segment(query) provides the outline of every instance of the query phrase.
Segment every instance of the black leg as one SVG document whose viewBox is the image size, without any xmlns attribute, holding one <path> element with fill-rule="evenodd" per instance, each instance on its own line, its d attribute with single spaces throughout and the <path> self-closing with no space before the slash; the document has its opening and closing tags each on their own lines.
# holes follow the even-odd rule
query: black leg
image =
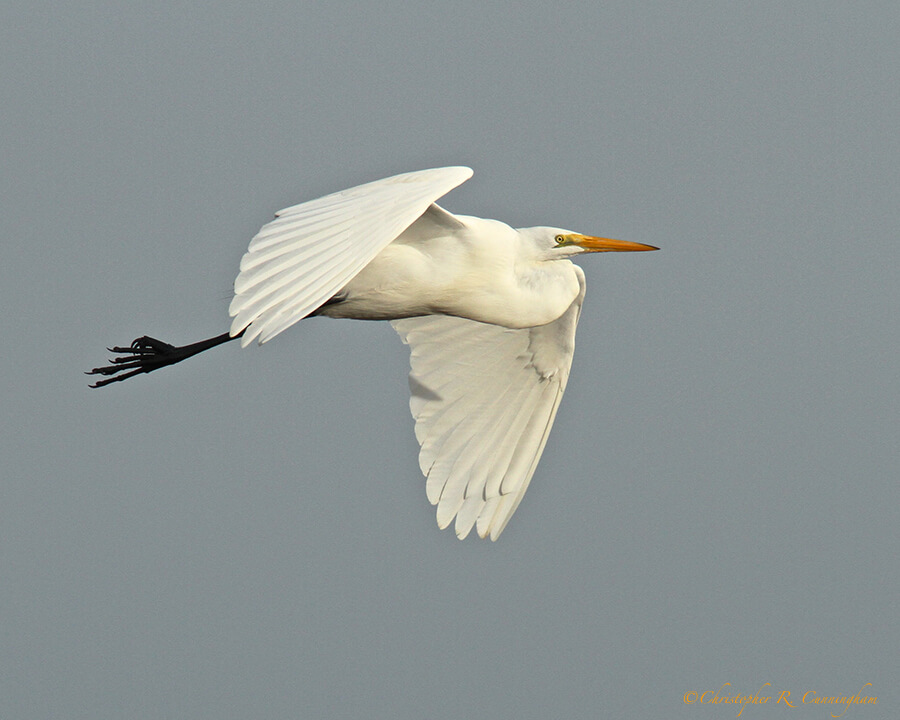
<svg viewBox="0 0 900 720">
<path fill-rule="evenodd" d="M 102 387 L 111 383 L 121 381 L 142 373 L 148 373 L 163 367 L 174 364 L 216 346 L 240 337 L 243 333 L 233 336 L 228 333 L 185 346 L 177 347 L 150 337 L 144 336 L 133 341 L 130 347 L 113 347 L 107 349 L 122 356 L 109 359 L 110 365 L 93 369 L 85 374 L 110 376 L 91 385 L 92 388 Z"/>
</svg>

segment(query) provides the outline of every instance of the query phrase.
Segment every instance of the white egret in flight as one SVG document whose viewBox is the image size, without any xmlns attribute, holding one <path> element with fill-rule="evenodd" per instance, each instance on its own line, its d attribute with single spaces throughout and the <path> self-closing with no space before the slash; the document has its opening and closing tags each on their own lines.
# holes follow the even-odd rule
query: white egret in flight
<svg viewBox="0 0 900 720">
<path fill-rule="evenodd" d="M 473 174 L 467 167 L 446 167 L 403 174 L 373 182 L 281 210 L 253 239 L 242 259 L 229 312 L 233 319 L 229 333 L 178 348 L 145 336 L 126 347 L 109 348 L 120 356 L 88 374 L 107 375 L 94 388 L 164 367 L 240 336 L 243 347 L 255 340 L 261 345 L 302 319 L 312 316 L 390 321 L 411 351 L 410 401 L 428 500 L 437 507 L 437 524 L 444 529 L 455 519 L 455 534 L 464 539 L 474 526 L 479 536 L 497 540 L 522 499 L 542 453 L 567 382 L 573 356 L 575 332 L 585 292 L 585 273 L 568 258 L 587 252 L 656 250 L 653 246 L 589 236 L 553 227 L 515 229 L 499 221 L 449 213 L 434 203 Z"/>
</svg>

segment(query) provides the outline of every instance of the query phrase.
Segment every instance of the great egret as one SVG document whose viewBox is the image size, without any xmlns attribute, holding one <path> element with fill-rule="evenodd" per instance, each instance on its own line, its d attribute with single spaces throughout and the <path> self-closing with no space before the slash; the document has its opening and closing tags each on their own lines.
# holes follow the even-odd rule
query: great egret
<svg viewBox="0 0 900 720">
<path fill-rule="evenodd" d="M 252 240 L 241 262 L 229 311 L 233 319 L 229 333 L 179 348 L 146 336 L 110 351 L 122 355 L 88 373 L 111 376 L 92 385 L 98 387 L 166 366 L 238 337 L 245 348 L 255 338 L 261 345 L 307 316 L 389 320 L 411 350 L 410 402 L 429 502 L 437 507 L 437 523 L 443 529 L 455 519 L 455 532 L 462 540 L 475 525 L 479 536 L 497 540 L 523 497 L 544 448 L 571 368 L 576 327 L 585 292 L 585 273 L 567 258 L 587 252 L 656 250 L 653 246 L 583 235 L 552 227 L 514 229 L 499 221 L 452 214 L 434 203 L 473 174 L 468 167 L 446 167 L 403 174 L 366 184 L 281 210 Z"/>
</svg>

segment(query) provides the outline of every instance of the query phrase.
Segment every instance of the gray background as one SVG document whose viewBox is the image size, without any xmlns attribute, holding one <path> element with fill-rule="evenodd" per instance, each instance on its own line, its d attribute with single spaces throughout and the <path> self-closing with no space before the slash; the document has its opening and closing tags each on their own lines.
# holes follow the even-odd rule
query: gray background
<svg viewBox="0 0 900 720">
<path fill-rule="evenodd" d="M 683 695 L 729 684 L 737 692 L 852 694 L 868 682 L 879 706 L 851 709 L 846 717 L 896 717 L 898 710 L 898 291 L 900 10 L 895 2 L 603 3 L 408 3 L 382 0 L 353 3 L 6 3 L 0 11 L 3 385 L 0 444 L 0 715 L 4 718 L 420 718 L 735 717 L 737 708 L 685 706 Z M 250 236 L 281 207 L 393 173 L 447 164 L 470 164 L 476 177 L 444 199 L 449 210 L 502 219 L 516 226 L 547 224 L 662 246 L 661 253 L 587 257 L 588 293 L 569 390 L 532 488 L 499 543 L 438 532 L 419 472 L 407 401 L 407 352 L 388 325 L 311 319 L 261 349 L 227 346 L 173 369 L 95 392 L 81 372 L 104 362 L 104 348 L 146 333 L 180 344 L 225 331 L 231 282 Z M 827 718 L 831 709 L 768 704 L 741 716 Z"/>
</svg>

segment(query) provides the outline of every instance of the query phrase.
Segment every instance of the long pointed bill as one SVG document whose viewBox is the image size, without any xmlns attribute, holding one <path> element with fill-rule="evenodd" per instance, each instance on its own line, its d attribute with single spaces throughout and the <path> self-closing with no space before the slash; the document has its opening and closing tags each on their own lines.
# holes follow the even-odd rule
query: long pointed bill
<svg viewBox="0 0 900 720">
<path fill-rule="evenodd" d="M 577 234 L 572 236 L 572 244 L 581 247 L 587 252 L 617 252 L 650 251 L 660 249 L 656 247 L 639 243 L 612 239 L 579 235 Z"/>
</svg>

